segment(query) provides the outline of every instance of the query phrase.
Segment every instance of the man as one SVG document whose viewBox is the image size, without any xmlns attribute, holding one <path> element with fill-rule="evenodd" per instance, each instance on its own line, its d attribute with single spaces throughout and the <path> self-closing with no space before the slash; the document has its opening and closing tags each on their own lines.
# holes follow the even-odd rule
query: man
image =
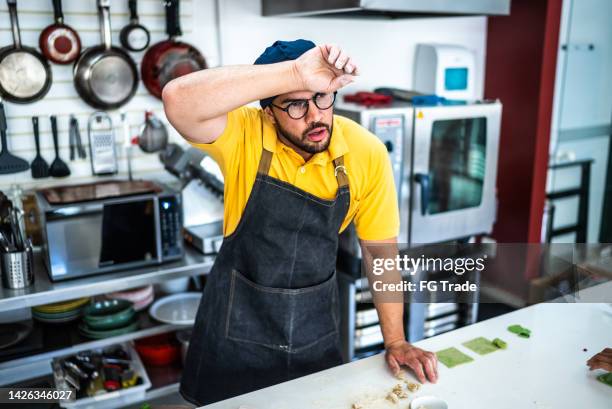
<svg viewBox="0 0 612 409">
<path fill-rule="evenodd" d="M 338 297 L 335 274 L 338 235 L 353 219 L 362 245 L 384 243 L 397 251 L 396 238 L 399 228 L 399 217 L 391 167 L 385 147 L 374 135 L 348 119 L 332 115 L 337 90 L 353 81 L 358 72 L 356 64 L 341 48 L 331 45 L 316 46 L 310 41 L 298 40 L 289 42 L 278 41 L 266 49 L 253 66 L 231 66 L 200 71 L 171 81 L 163 90 L 164 107 L 169 120 L 186 140 L 210 154 L 219 163 L 225 179 L 224 241 L 208 279 L 196 320 L 181 384 L 181 392 L 186 399 L 198 405 L 220 400 L 341 364 L 338 330 Z M 435 355 L 406 343 L 402 319 L 403 303 L 381 303 L 376 304 L 384 337 L 388 365 L 395 374 L 403 364 L 409 366 L 421 381 L 437 381 L 437 362 Z M 261 109 L 243 106 L 255 100 L 260 100 Z"/>
</svg>

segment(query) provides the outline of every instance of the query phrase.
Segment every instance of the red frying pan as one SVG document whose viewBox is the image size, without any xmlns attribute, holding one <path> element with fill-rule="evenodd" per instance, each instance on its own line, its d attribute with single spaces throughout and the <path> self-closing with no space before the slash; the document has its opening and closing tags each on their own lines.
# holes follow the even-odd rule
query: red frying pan
<svg viewBox="0 0 612 409">
<path fill-rule="evenodd" d="M 69 26 L 63 23 L 64 18 L 62 10 L 61 0 L 53 0 L 54 17 L 55 23 L 48 26 L 41 33 L 39 39 L 39 46 L 45 56 L 54 63 L 61 64 L 69 64 L 75 61 L 79 56 L 81 49 L 81 42 L 79 37 L 75 30 Z"/>
<path fill-rule="evenodd" d="M 188 43 L 177 41 L 176 38 L 182 34 L 180 27 L 179 16 L 179 0 L 165 0 L 166 14 L 166 31 L 170 39 L 155 44 L 149 48 L 145 54 L 141 63 L 141 74 L 144 85 L 151 94 L 161 99 L 162 88 L 171 80 L 187 74 L 207 68 L 206 61 L 200 52 L 194 47 Z"/>
</svg>

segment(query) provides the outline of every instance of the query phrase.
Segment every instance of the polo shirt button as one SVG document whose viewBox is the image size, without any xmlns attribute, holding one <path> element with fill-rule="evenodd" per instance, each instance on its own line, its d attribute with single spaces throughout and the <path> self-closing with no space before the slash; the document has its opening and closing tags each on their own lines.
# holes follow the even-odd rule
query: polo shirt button
<svg viewBox="0 0 612 409">
<path fill-rule="evenodd" d="M 303 166 L 301 167 L 300 168 L 300 173 L 304 174 L 306 171 L 305 167 Z"/>
</svg>

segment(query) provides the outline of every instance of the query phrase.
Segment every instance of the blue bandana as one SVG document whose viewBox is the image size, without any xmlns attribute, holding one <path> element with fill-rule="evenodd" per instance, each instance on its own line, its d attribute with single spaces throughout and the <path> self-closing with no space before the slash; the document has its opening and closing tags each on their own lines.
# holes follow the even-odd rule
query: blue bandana
<svg viewBox="0 0 612 409">
<path fill-rule="evenodd" d="M 253 64 L 257 65 L 278 63 L 284 61 L 295 60 L 307 51 L 315 47 L 314 43 L 307 40 L 299 39 L 294 41 L 277 41 L 266 49 L 256 60 Z M 276 96 L 271 97 L 260 100 L 261 107 L 264 108 L 270 105 Z"/>
</svg>

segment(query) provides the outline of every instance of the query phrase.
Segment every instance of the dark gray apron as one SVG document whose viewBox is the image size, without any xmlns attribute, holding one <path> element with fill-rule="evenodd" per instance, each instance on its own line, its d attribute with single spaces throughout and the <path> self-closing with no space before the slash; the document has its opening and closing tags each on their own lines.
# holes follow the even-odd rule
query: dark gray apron
<svg viewBox="0 0 612 409">
<path fill-rule="evenodd" d="M 324 200 L 268 175 L 272 153 L 263 149 L 255 182 L 241 219 L 235 231 L 225 238 L 207 281 L 197 315 L 181 381 L 180 391 L 185 399 L 199 406 L 232 397 L 342 364 L 339 336 L 338 292 L 335 271 L 339 229 L 347 213 L 350 202 L 350 193 L 342 157 L 334 160 L 335 172 L 339 187 L 335 200 Z"/>
</svg>

